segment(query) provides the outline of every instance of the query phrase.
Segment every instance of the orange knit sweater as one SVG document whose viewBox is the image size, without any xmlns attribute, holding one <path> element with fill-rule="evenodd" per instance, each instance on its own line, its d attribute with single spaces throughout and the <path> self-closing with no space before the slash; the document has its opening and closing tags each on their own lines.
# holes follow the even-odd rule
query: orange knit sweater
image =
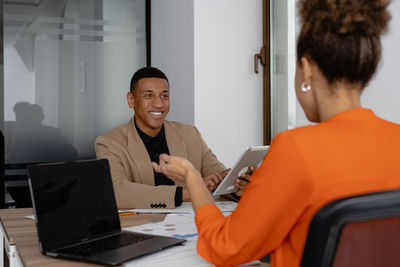
<svg viewBox="0 0 400 267">
<path fill-rule="evenodd" d="M 303 127 L 281 133 L 274 138 L 269 151 L 260 167 L 254 172 L 235 211 L 229 217 L 224 217 L 215 205 L 204 205 L 197 210 L 195 218 L 199 234 L 197 245 L 197 252 L 208 261 L 219 266 L 232 266 L 258 259 L 271 252 L 271 267 L 292 267 L 299 266 L 310 221 L 317 210 L 329 201 L 349 195 L 400 187 L 400 125 L 389 122 L 379 118 L 369 109 L 357 108 L 336 115 L 327 121 L 314 126 Z"/>
</svg>

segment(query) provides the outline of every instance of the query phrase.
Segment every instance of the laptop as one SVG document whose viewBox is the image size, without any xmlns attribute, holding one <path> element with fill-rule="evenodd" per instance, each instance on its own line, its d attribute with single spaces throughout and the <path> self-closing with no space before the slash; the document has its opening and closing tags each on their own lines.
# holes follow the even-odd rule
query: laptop
<svg viewBox="0 0 400 267">
<path fill-rule="evenodd" d="M 107 159 L 32 165 L 28 167 L 28 178 L 39 241 L 40 250 L 43 255 L 90 262 L 107 265 L 118 265 L 129 260 L 175 245 L 183 243 L 185 239 L 142 234 L 121 230 L 120 222 L 111 177 L 109 165 Z"/>
</svg>

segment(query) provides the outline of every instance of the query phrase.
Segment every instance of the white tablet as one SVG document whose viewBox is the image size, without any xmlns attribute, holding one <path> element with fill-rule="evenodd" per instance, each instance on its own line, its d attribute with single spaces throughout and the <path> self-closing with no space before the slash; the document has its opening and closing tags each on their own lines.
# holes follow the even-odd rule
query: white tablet
<svg viewBox="0 0 400 267">
<path fill-rule="evenodd" d="M 235 180 L 242 174 L 247 171 L 247 167 L 252 166 L 256 168 L 260 165 L 270 146 L 255 146 L 253 147 L 249 147 L 245 149 L 245 150 L 229 172 L 224 179 L 214 191 L 212 196 L 217 196 L 225 194 L 232 193 L 236 191 L 235 184 Z"/>
</svg>

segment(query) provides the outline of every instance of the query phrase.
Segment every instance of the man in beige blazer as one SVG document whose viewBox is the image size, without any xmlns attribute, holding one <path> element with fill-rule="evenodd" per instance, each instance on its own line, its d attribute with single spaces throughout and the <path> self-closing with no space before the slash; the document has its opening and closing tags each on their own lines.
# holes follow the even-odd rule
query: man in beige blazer
<svg viewBox="0 0 400 267">
<path fill-rule="evenodd" d="M 190 201 L 189 193 L 183 185 L 175 185 L 173 181 L 162 174 L 155 173 L 151 164 L 152 160 L 158 162 L 158 156 L 162 153 L 183 157 L 189 160 L 202 175 L 208 188 L 211 192 L 226 175 L 227 169 L 223 164 L 219 162 L 209 147 L 205 143 L 196 127 L 177 122 L 164 120 L 169 111 L 169 85 L 167 77 L 160 70 L 150 67 L 146 67 L 137 71 L 132 77 L 130 91 L 127 95 L 128 106 L 133 109 L 135 114 L 128 124 L 122 125 L 98 137 L 95 142 L 95 149 L 97 158 L 107 158 L 110 164 L 111 172 L 118 208 L 174 208 L 181 205 L 182 201 Z"/>
</svg>

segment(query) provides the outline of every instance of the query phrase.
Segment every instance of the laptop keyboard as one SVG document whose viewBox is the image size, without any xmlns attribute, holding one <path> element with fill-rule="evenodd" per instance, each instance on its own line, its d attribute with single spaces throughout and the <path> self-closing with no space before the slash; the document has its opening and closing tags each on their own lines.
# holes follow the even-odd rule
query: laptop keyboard
<svg viewBox="0 0 400 267">
<path fill-rule="evenodd" d="M 121 234 L 112 236 L 105 238 L 86 243 L 71 247 L 56 251 L 57 253 L 70 255 L 81 256 L 85 257 L 98 254 L 100 253 L 129 245 L 148 239 L 153 238 L 154 236 L 137 233 L 129 232 L 121 232 Z"/>
</svg>

